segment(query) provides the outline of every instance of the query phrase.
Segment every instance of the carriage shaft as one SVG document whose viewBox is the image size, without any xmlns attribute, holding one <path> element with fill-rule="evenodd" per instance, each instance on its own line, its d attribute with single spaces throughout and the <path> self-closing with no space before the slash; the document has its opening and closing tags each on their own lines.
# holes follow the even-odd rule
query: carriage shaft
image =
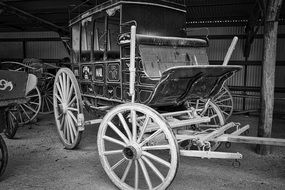
<svg viewBox="0 0 285 190">
<path fill-rule="evenodd" d="M 228 159 L 242 159 L 242 154 L 238 153 L 231 153 L 221 152 L 209 151 L 205 151 L 187 150 L 180 150 L 180 155 L 182 156 L 193 157 L 206 158 L 210 159 L 211 158 Z"/>
<path fill-rule="evenodd" d="M 216 141 L 225 142 L 241 143 L 252 144 L 272 145 L 275 146 L 285 146 L 285 139 L 272 138 L 256 137 L 245 136 L 231 135 L 224 135 L 215 139 Z"/>
</svg>

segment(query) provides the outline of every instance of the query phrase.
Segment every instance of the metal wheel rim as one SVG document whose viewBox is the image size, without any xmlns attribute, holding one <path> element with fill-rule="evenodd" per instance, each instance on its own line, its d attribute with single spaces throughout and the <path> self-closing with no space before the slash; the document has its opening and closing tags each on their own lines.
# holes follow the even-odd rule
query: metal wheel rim
<svg viewBox="0 0 285 190">
<path fill-rule="evenodd" d="M 105 171 L 114 184 L 121 189 L 142 189 L 138 186 L 143 182 L 147 189 L 165 189 L 170 185 L 176 174 L 179 161 L 178 162 L 179 153 L 177 143 L 172 131 L 165 120 L 156 112 L 152 109 L 144 105 L 130 103 L 117 106 L 112 110 L 107 113 L 100 125 L 97 140 L 98 150 L 101 163 Z M 150 120 L 158 123 L 159 129 L 152 133 L 149 137 L 159 135 L 159 130 L 166 136 L 168 144 L 164 145 L 158 145 L 152 146 L 144 144 L 143 143 L 149 138 L 143 140 L 141 134 L 145 134 L 143 129 Z M 144 113 L 146 118 L 152 118 L 150 119 L 145 119 L 141 125 L 141 131 L 139 132 L 133 133 L 133 124 L 136 119 L 134 116 L 138 113 Z M 141 156 L 131 159 L 126 157 L 126 153 L 124 153 L 127 148 L 132 146 L 138 148 L 138 150 L 142 150 Z M 156 148 L 162 148 L 159 150 L 169 150 L 170 162 L 166 161 L 162 158 L 149 152 Z M 117 150 L 106 150 L 106 145 L 105 141 L 111 142 L 115 145 L 123 146 L 124 147 Z M 123 123 L 128 121 L 123 118 L 123 112 L 130 112 L 131 127 L 132 131 Z M 115 134 L 121 137 L 121 141 L 106 135 L 107 128 L 111 128 L 114 130 Z M 125 134 L 122 133 L 112 121 L 116 116 L 118 118 L 123 128 Z M 118 158 L 118 154 L 124 157 L 111 167 L 109 156 L 116 156 L 112 158 Z M 124 162 L 127 164 L 121 177 L 115 171 L 117 167 L 121 167 Z M 157 168 L 157 162 L 161 165 L 165 164 L 164 167 L 170 167 L 166 170 L 167 175 L 163 175 L 161 170 Z M 130 174 L 130 170 L 134 170 L 134 178 L 130 185 L 126 180 Z M 157 176 L 160 184 L 153 185 L 153 177 Z M 152 156 L 155 156 L 160 159 L 155 161 Z M 151 179 L 148 172 L 153 172 Z M 138 175 L 141 175 L 142 180 L 140 180 Z M 139 142 L 143 144 L 142 146 L 139 145 Z M 137 138 L 133 139 L 135 135 Z M 134 155 L 140 155 L 139 153 Z"/>
<path fill-rule="evenodd" d="M 78 145 L 81 138 L 81 131 L 79 131 L 77 121 L 77 114 L 83 114 L 83 109 L 82 100 L 78 84 L 74 75 L 71 70 L 66 68 L 61 68 L 58 72 L 55 78 L 54 86 L 53 90 L 53 94 L 54 114 L 58 133 L 62 142 L 67 149 L 73 149 Z M 66 107 L 63 109 L 64 105 Z M 64 111 L 62 110 L 67 109 Z"/>
<path fill-rule="evenodd" d="M 39 89 L 41 93 L 41 101 L 40 114 L 48 114 L 53 113 L 53 86 L 55 77 L 56 76 L 50 73 L 43 73 L 40 79 L 38 80 L 44 80 L 39 82 L 42 84 L 40 84 Z"/>
</svg>

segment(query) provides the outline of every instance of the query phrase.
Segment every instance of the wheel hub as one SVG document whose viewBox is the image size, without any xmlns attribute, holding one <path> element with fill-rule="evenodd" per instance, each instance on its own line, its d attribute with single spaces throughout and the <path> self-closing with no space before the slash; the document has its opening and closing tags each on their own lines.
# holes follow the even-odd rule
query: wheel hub
<svg viewBox="0 0 285 190">
<path fill-rule="evenodd" d="M 63 114 L 66 114 L 67 112 L 67 104 L 66 103 L 62 103 L 60 107 L 62 110 Z"/>
<path fill-rule="evenodd" d="M 130 145 L 132 146 L 128 146 L 123 149 L 123 153 L 125 157 L 126 158 L 130 160 L 134 160 L 140 158 L 141 156 L 142 151 L 141 150 L 139 146 L 137 145 Z"/>
</svg>

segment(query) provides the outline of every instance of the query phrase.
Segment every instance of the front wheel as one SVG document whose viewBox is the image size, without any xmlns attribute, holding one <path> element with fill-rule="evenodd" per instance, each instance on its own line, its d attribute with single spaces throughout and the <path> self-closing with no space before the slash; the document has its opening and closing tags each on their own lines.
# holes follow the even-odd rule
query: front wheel
<svg viewBox="0 0 285 190">
<path fill-rule="evenodd" d="M 79 130 L 78 120 L 78 116 L 83 114 L 83 106 L 82 99 L 80 91 L 79 86 L 74 75 L 70 69 L 66 68 L 61 68 L 57 73 L 55 79 L 53 91 L 53 95 L 54 113 L 57 129 L 59 135 L 62 142 L 66 149 L 73 149 L 79 144 L 81 137 L 82 131 Z"/>
<path fill-rule="evenodd" d="M 132 103 L 128 103 L 116 107 L 108 112 L 101 123 L 99 128 L 97 140 L 98 150 L 102 166 L 109 177 L 115 185 L 121 189 L 127 190 L 134 189 L 165 189 L 170 185 L 176 174 L 179 162 L 179 154 L 177 142 L 171 129 L 165 120 L 153 109 L 144 105 Z"/>
</svg>

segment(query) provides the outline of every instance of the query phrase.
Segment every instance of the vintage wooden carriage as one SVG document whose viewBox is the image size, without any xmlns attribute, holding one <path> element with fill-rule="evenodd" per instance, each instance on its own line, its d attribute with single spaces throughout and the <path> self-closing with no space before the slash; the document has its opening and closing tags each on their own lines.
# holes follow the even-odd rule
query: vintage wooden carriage
<svg viewBox="0 0 285 190">
<path fill-rule="evenodd" d="M 85 125 L 100 124 L 97 139 L 98 151 L 103 168 L 114 184 L 121 189 L 165 189 L 170 185 L 176 174 L 179 162 L 179 155 L 193 157 L 235 159 L 241 159 L 242 155 L 238 153 L 215 152 L 221 142 L 235 142 L 239 135 L 246 131 L 250 126 L 240 127 L 238 123 L 232 123 L 225 124 L 225 117 L 223 112 L 213 100 L 223 87 L 224 82 L 242 67 L 238 66 L 227 66 L 235 41 L 231 46 L 225 60 L 224 65 L 209 65 L 206 50 L 209 41 L 202 39 L 185 38 L 183 27 L 185 23 L 185 9 L 183 5 L 175 4 L 164 1 L 109 1 L 93 8 L 71 21 L 72 35 L 72 70 L 65 68 L 59 70 L 55 78 L 53 97 L 55 119 L 58 133 L 62 142 L 67 149 L 74 149 L 80 141 Z M 83 108 L 93 113 L 95 119 L 85 121 Z M 203 107 L 192 106 L 191 101 L 204 99 Z M 266 141 L 262 140 L 263 144 L 273 144 L 283 145 L 284 141 L 274 144 L 272 138 Z M 247 139 L 246 143 L 256 143 L 255 139 Z M 232 130 L 231 134 L 224 134 L 227 130 Z"/>
<path fill-rule="evenodd" d="M 35 75 L 29 74 L 25 72 L 14 71 L 0 70 L 0 121 L 1 119 L 0 126 L 0 133 L 4 132 L 5 135 L 9 138 L 15 135 L 17 128 L 17 124 L 18 124 L 12 109 L 15 104 L 23 104 L 28 102 L 29 98 L 27 96 L 29 92 L 36 88 L 37 83 L 37 79 Z M 4 140 L 0 134 L 0 176 L 3 174 L 6 168 L 8 160 L 8 151 Z"/>
</svg>

